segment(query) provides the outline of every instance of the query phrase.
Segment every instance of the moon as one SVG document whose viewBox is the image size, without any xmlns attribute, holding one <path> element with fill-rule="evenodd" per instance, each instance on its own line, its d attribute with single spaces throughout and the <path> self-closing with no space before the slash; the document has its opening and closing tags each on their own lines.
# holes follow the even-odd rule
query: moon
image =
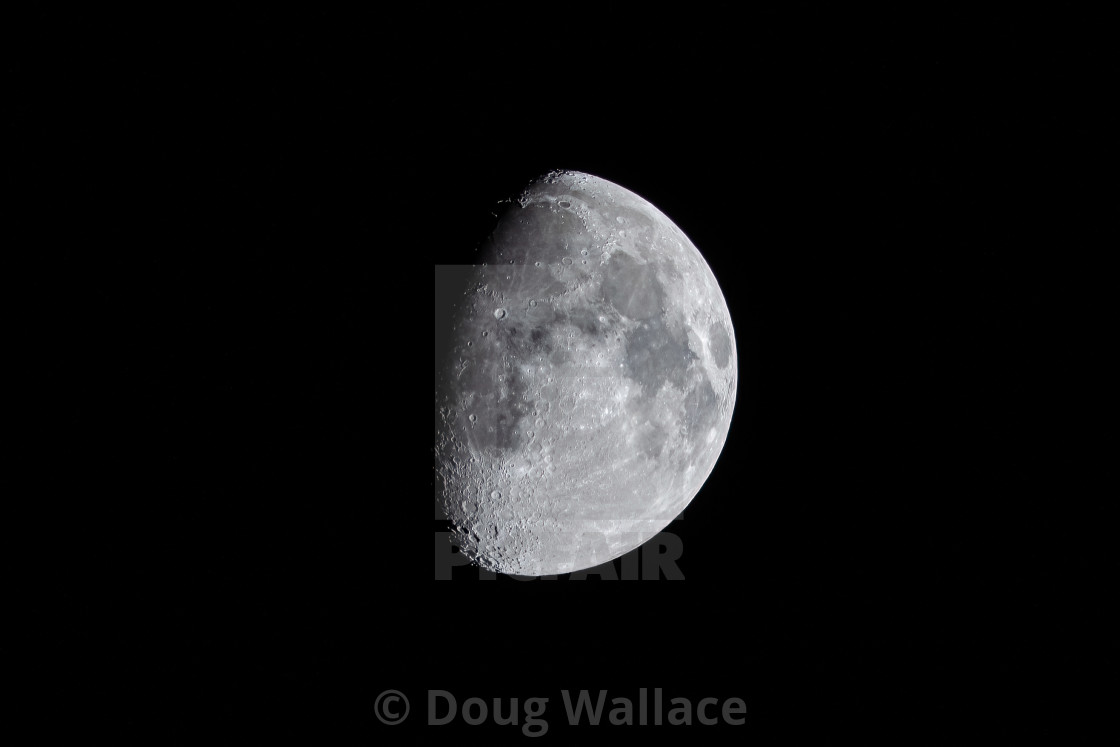
<svg viewBox="0 0 1120 747">
<path fill-rule="evenodd" d="M 732 321 L 718 282 L 697 248 L 671 220 L 642 197 L 610 181 L 580 172 L 556 171 L 534 181 L 508 207 L 458 286 L 446 358 L 437 362 L 435 464 L 436 508 L 452 523 L 452 540 L 472 562 L 488 570 L 527 577 L 585 570 L 616 558 L 651 539 L 683 511 L 710 475 L 726 441 L 736 398 L 738 360 Z"/>
</svg>

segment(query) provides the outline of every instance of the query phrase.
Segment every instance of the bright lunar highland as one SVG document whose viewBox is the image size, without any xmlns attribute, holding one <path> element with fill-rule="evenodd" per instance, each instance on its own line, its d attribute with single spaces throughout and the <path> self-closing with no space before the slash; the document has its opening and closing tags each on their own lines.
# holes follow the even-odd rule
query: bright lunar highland
<svg viewBox="0 0 1120 747">
<path fill-rule="evenodd" d="M 533 182 L 507 208 L 457 290 L 446 360 L 436 360 L 436 506 L 452 523 L 454 543 L 478 566 L 502 573 L 537 576 L 585 570 L 618 557 L 652 538 L 682 512 L 710 475 L 727 437 L 736 398 L 737 354 L 730 314 L 716 278 L 691 240 L 650 202 L 617 184 L 579 172 L 554 172 Z"/>
</svg>

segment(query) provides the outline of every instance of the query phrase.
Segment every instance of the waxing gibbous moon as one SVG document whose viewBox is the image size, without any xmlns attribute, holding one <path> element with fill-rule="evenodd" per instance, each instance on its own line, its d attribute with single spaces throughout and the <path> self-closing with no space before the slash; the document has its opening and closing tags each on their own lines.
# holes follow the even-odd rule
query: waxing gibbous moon
<svg viewBox="0 0 1120 747">
<path fill-rule="evenodd" d="M 582 172 L 554 172 L 531 183 L 507 208 L 457 289 L 446 360 L 436 362 L 436 507 L 452 522 L 453 540 L 471 561 L 488 570 L 519 575 L 548 575 L 583 570 L 617 558 L 653 537 L 681 513 L 707 480 L 725 443 L 736 398 L 737 356 L 731 318 L 720 287 L 699 251 L 673 222 L 645 199 L 614 183 Z"/>
</svg>

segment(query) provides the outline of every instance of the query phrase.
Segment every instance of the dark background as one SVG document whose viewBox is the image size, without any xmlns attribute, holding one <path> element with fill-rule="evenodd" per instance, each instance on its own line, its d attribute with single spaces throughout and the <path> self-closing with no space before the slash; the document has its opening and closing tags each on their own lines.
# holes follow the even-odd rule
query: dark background
<svg viewBox="0 0 1120 747">
<path fill-rule="evenodd" d="M 1088 19 L 834 16 L 812 12 L 656 11 L 605 4 L 578 8 L 430 9 L 417 14 L 165 19 L 41 14 L 7 31 L 11 210 L 26 271 L 15 272 L 16 404 L 31 410 L 12 458 L 27 473 L 6 503 L 4 576 L 11 594 L 0 657 L 22 693 L 5 706 L 46 733 L 73 728 L 125 738 L 304 735 L 345 743 L 393 743 L 492 734 L 460 724 L 427 734 L 419 723 L 426 689 L 445 688 L 460 697 L 550 697 L 548 742 L 660 737 L 768 743 L 1078 741 L 1110 707 L 1113 691 L 1095 683 L 1114 670 L 1117 641 L 1107 603 L 1118 571 L 1105 510 L 1115 481 L 1103 469 L 1111 406 L 1111 299 L 1097 223 L 1105 216 L 1105 106 L 1116 69 Z M 710 480 L 672 530 L 683 540 L 682 581 L 480 581 L 466 568 L 451 582 L 433 582 L 430 548 L 429 327 L 433 265 L 471 262 L 498 201 L 553 168 L 587 171 L 639 193 L 673 219 L 701 250 L 724 290 L 737 335 L 741 384 L 730 436 Z M 664 687 L 667 696 L 745 698 L 746 731 L 564 730 L 561 687 L 634 697 L 638 687 Z M 390 732 L 373 718 L 372 699 L 392 687 L 413 698 L 411 721 Z"/>
</svg>

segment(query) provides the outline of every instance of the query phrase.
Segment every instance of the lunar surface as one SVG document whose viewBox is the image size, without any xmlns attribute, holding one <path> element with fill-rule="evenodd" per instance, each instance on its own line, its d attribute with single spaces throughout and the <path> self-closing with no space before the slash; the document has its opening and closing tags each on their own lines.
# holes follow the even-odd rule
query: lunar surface
<svg viewBox="0 0 1120 747">
<path fill-rule="evenodd" d="M 682 512 L 707 480 L 725 443 L 736 398 L 737 356 L 731 319 L 718 283 L 698 250 L 673 222 L 645 199 L 612 182 L 579 172 L 554 172 L 533 182 L 506 210 L 457 289 L 446 360 L 436 361 L 436 506 L 452 523 L 454 543 L 476 564 L 488 570 L 519 575 L 550 575 L 586 569 L 619 557 L 653 537 Z"/>
</svg>

